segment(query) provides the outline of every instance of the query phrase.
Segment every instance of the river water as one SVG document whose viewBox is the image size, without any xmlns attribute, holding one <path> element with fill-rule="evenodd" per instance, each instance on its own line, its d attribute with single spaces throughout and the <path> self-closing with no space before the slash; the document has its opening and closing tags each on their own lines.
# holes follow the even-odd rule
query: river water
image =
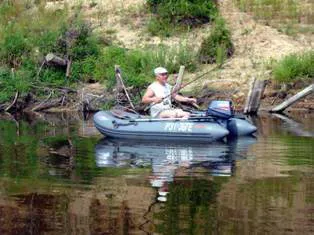
<svg viewBox="0 0 314 235">
<path fill-rule="evenodd" d="M 203 144 L 172 142 L 115 141 L 104 138 L 94 129 L 91 116 L 85 121 L 76 114 L 25 116 L 14 119 L 9 116 L 0 118 L 0 234 L 181 234 L 314 234 L 314 114 L 305 113 L 286 116 L 263 114 L 257 117 L 249 117 L 258 128 L 256 137 L 232 139 L 217 143 Z"/>
</svg>

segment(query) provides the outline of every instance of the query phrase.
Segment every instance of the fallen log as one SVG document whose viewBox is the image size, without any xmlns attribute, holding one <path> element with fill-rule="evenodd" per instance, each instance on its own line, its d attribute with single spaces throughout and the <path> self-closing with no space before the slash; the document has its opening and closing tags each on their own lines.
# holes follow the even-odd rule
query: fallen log
<svg viewBox="0 0 314 235">
<path fill-rule="evenodd" d="M 308 95 L 314 92 L 314 84 L 311 85 L 307 87 L 306 88 L 295 95 L 291 97 L 290 98 L 279 105 L 270 110 L 270 112 L 275 113 L 280 113 L 284 111 L 287 108 L 299 100 Z"/>
<path fill-rule="evenodd" d="M 52 53 L 50 53 L 45 56 L 45 60 L 47 63 L 48 64 L 52 64 L 60 66 L 67 66 L 68 62 L 67 60 L 60 57 Z"/>
<path fill-rule="evenodd" d="M 38 106 L 32 109 L 32 111 L 40 111 L 55 107 L 59 106 L 62 101 L 62 97 L 61 99 L 61 101 L 59 97 L 59 99 L 54 99 L 48 102 L 44 103 L 42 103 Z"/>
<path fill-rule="evenodd" d="M 40 110 L 40 109 L 43 105 L 44 103 L 48 101 L 53 93 L 53 91 L 51 91 L 46 99 L 42 102 L 33 108 L 32 109 L 31 111 L 34 111 L 32 112 L 36 111 Z"/>
</svg>

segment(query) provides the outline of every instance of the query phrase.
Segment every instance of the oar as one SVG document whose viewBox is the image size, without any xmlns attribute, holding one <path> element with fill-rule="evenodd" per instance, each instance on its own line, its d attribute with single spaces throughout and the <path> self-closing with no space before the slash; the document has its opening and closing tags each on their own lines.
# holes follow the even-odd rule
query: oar
<svg viewBox="0 0 314 235">
<path fill-rule="evenodd" d="M 127 120 L 130 122 L 161 122 L 178 121 L 182 122 L 191 121 L 195 122 L 208 121 L 213 121 L 216 119 L 212 116 L 197 116 L 186 118 L 150 118 L 134 119 L 130 117 L 127 116 L 127 117 L 121 119 Z"/>
</svg>

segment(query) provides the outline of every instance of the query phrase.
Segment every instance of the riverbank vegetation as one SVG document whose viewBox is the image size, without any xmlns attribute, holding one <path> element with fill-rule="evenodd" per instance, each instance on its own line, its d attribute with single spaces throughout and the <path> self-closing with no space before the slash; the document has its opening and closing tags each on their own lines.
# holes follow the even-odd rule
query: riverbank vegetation
<svg viewBox="0 0 314 235">
<path fill-rule="evenodd" d="M 22 0 L 20 1 L 1 1 L 0 7 L 0 111 L 12 104 L 14 97 L 34 105 L 45 99 L 61 97 L 57 103 L 63 104 L 67 101 L 66 97 L 69 92 L 76 92 L 87 83 L 100 82 L 107 93 L 112 93 L 115 81 L 114 72 L 114 65 L 118 64 L 122 70 L 122 75 L 127 87 L 136 88 L 133 95 L 139 95 L 153 79 L 152 69 L 157 66 L 166 66 L 170 73 L 177 73 L 180 65 L 185 65 L 187 73 L 200 73 L 209 69 L 206 64 L 215 63 L 222 65 L 233 55 L 236 50 L 229 26 L 219 10 L 217 2 L 212 0 L 201 1 L 181 0 L 170 1 L 156 0 L 143 1 L 140 9 L 146 9 L 140 16 L 142 30 L 141 33 L 149 31 L 149 36 L 144 35 L 142 41 L 149 40 L 144 44 L 127 47 L 118 40 L 117 30 L 109 27 L 104 31 L 98 29 L 105 23 L 109 10 L 105 11 L 100 1 L 93 1 L 86 5 L 82 3 L 69 4 L 69 1 L 54 3 L 44 0 L 35 1 Z M 311 53 L 307 56 L 289 59 L 285 62 L 275 62 L 271 68 L 276 79 L 282 81 L 291 80 L 295 76 L 313 77 L 310 67 L 313 57 Z M 257 8 L 255 2 L 249 1 L 237 1 L 241 9 L 248 11 L 252 11 Z M 65 61 L 65 65 L 53 64 L 45 59 L 49 53 Z M 186 35 L 199 33 L 206 28 L 196 42 Z M 120 18 L 128 13 L 118 9 Z M 298 72 L 291 68 L 298 62 Z M 160 39 L 158 43 L 151 43 L 155 38 Z M 78 98 L 73 96 L 72 102 L 77 102 Z M 250 29 L 246 29 L 246 36 L 250 33 Z M 130 30 L 136 30 L 134 24 Z M 127 21 L 120 19 L 119 23 Z"/>
<path fill-rule="evenodd" d="M 313 5 L 310 1 L 302 0 L 299 1 L 289 0 L 233 0 L 240 10 L 247 12 L 253 15 L 256 20 L 270 26 L 277 28 L 281 32 L 285 33 L 292 36 L 297 36 L 298 33 L 312 34 L 314 33 L 313 22 L 314 24 L 313 9 Z"/>
<path fill-rule="evenodd" d="M 299 78 L 307 79 L 312 80 L 314 79 L 314 52 L 313 50 L 300 54 L 292 54 L 285 57 L 281 60 L 274 63 L 273 66 L 273 71 L 274 79 L 281 82 L 291 82 Z"/>
<path fill-rule="evenodd" d="M 217 4 L 217 0 L 174 0 L 170 1 L 160 0 L 148 0 L 147 3 L 150 9 L 153 14 L 148 25 L 148 30 L 152 35 L 169 36 L 177 32 L 189 30 L 191 28 L 203 25 L 212 21 L 213 21 L 218 13 Z"/>
<path fill-rule="evenodd" d="M 7 102 L 17 93 L 24 95 L 47 96 L 49 88 L 58 88 L 66 86 L 73 87 L 78 82 L 104 82 L 106 87 L 112 87 L 114 80 L 114 65 L 119 64 L 122 70 L 126 72 L 125 80 L 127 85 L 143 89 L 152 79 L 152 69 L 158 65 L 166 66 L 170 73 L 176 73 L 180 65 L 185 64 L 187 71 L 194 72 L 199 65 L 197 57 L 198 53 L 196 49 L 184 42 L 174 46 L 167 46 L 163 44 L 130 50 L 113 43 L 110 39 L 101 37 L 93 32 L 90 24 L 83 19 L 81 6 L 71 8 L 66 5 L 61 8 L 47 8 L 44 1 L 3 1 L 0 6 L 1 17 L 0 56 L 0 74 L 1 78 L 0 85 L 0 102 Z M 199 5 L 188 1 L 176 1 L 175 8 L 171 8 L 173 14 L 166 16 L 171 20 L 170 24 L 175 24 L 182 21 L 182 25 L 190 24 L 189 20 L 198 22 L 201 18 L 203 23 L 209 22 L 218 11 L 212 2 L 207 1 Z M 71 72 L 69 76 L 64 66 L 53 66 L 45 61 L 45 57 L 49 52 L 71 63 Z M 156 7 L 152 2 L 147 2 L 151 7 L 160 9 L 160 14 L 170 14 L 170 4 L 161 1 Z M 193 10 L 190 18 L 186 15 L 191 8 Z M 188 9 L 182 9 L 184 2 L 188 4 Z M 58 95 L 56 90 L 53 95 Z M 215 44 L 213 50 L 217 50 Z"/>
</svg>

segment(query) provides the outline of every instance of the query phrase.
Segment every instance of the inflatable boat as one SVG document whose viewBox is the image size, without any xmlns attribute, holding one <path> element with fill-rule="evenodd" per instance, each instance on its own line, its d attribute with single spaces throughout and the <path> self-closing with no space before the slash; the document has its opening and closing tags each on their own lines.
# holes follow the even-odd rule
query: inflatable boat
<svg viewBox="0 0 314 235">
<path fill-rule="evenodd" d="M 211 142 L 222 139 L 227 136 L 244 136 L 253 134 L 257 128 L 244 118 L 242 118 L 235 116 L 232 109 L 232 105 L 230 101 L 213 101 L 206 111 L 198 111 L 192 112 L 190 118 L 186 119 L 178 118 L 169 119 L 153 118 L 120 110 L 102 111 L 97 112 L 94 116 L 94 123 L 96 128 L 104 135 L 113 138 L 127 139 L 162 140 L 175 140 L 186 141 Z"/>
</svg>

